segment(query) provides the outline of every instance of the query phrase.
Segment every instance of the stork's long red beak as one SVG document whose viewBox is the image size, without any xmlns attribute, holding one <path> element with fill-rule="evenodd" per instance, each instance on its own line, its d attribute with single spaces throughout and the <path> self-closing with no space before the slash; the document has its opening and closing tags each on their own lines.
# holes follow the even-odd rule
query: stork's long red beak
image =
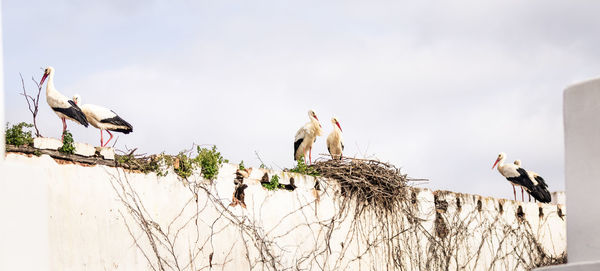
<svg viewBox="0 0 600 271">
<path fill-rule="evenodd" d="M 44 74 L 39 84 L 41 86 L 44 82 L 48 75 L 48 73 L 44 73 Z"/>
<path fill-rule="evenodd" d="M 492 170 L 493 170 L 496 165 L 500 159 L 497 159 L 493 165 Z"/>
<path fill-rule="evenodd" d="M 339 123 L 340 122 L 336 122 L 336 124 L 340 130 L 341 132 L 342 130 L 342 129 Z"/>
</svg>

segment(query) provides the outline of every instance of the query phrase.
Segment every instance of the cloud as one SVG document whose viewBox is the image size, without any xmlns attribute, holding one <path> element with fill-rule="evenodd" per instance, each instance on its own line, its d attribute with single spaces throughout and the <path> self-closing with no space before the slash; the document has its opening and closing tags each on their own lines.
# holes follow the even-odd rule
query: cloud
<svg viewBox="0 0 600 271">
<path fill-rule="evenodd" d="M 57 87 L 65 94 L 81 93 L 83 101 L 110 107 L 134 125 L 134 133 L 119 138 L 119 146 L 139 146 L 143 152 L 175 152 L 190 147 L 191 143 L 215 144 L 234 162 L 245 160 L 247 164 L 259 165 L 253 151 L 258 151 L 265 162 L 284 167 L 292 166 L 292 142 L 295 131 L 307 121 L 306 110 L 315 109 L 328 133 L 331 129 L 329 118 L 336 115 L 345 131 L 346 155 L 373 155 L 403 167 L 410 176 L 431 178 L 431 187 L 496 196 L 510 196 L 510 185 L 491 166 L 498 152 L 503 151 L 545 176 L 553 189 L 563 189 L 562 90 L 566 85 L 595 75 L 599 68 L 598 39 L 587 26 L 599 24 L 595 15 L 585 8 L 566 7 L 550 0 L 541 8 L 537 4 L 499 1 L 482 5 L 464 1 L 458 4 L 422 2 L 414 4 L 380 2 L 367 5 L 363 3 L 326 4 L 317 10 L 309 3 L 285 5 L 269 2 L 236 6 L 202 3 L 165 5 L 160 2 L 144 7 L 134 5 L 122 11 L 131 15 L 113 14 L 117 23 L 85 22 L 80 27 L 94 29 L 80 48 L 63 42 L 75 38 L 77 31 L 58 43 L 73 54 L 97 51 L 97 57 L 84 54 L 76 58 L 53 58 L 66 68 L 57 70 Z M 20 107 L 8 104 L 19 99 L 7 95 L 7 118 L 11 120 L 21 118 Z M 48 110 L 43 110 L 44 129 L 59 129 L 59 120 Z M 72 127 L 83 140 L 94 143 L 99 135 L 95 130 Z M 325 153 L 325 136 L 316 142 L 314 153 Z M 89 10 L 91 18 L 100 18 L 116 5 L 100 9 L 97 14 Z M 96 64 L 88 71 L 76 68 L 89 61 Z M 170 23 L 164 17 L 182 13 Z M 12 44 L 9 52 L 22 53 Z M 121 31 L 118 26 L 141 32 Z M 36 67 L 36 59 L 28 59 Z M 14 69 L 7 63 L 7 71 Z"/>
</svg>

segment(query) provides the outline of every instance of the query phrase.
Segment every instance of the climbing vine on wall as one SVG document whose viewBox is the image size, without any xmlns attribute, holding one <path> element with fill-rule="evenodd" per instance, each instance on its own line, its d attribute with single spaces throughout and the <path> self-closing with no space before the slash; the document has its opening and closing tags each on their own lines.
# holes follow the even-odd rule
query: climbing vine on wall
<svg viewBox="0 0 600 271">
<path fill-rule="evenodd" d="M 520 209 L 515 213 L 516 221 L 507 223 L 501 213 L 487 213 L 480 203 L 450 202 L 441 194 L 436 194 L 431 210 L 423 210 L 416 190 L 407 185 L 406 175 L 392 165 L 374 160 L 346 159 L 339 161 L 318 161 L 311 168 L 319 173 L 317 194 L 328 195 L 333 201 L 333 210 L 321 210 L 318 196 L 312 199 L 301 198 L 300 194 L 285 194 L 295 198 L 295 207 L 269 206 L 273 193 L 265 195 L 264 202 L 254 202 L 259 211 L 239 213 L 236 205 L 230 206 L 216 190 L 214 184 L 193 174 L 182 183 L 191 193 L 181 208 L 181 212 L 166 223 L 159 224 L 147 210 L 147 198 L 142 198 L 124 172 L 119 170 L 110 180 L 118 197 L 126 208 L 121 215 L 137 247 L 141 251 L 153 270 L 175 270 L 232 269 L 241 259 L 250 270 L 354 270 L 358 268 L 372 270 L 471 270 L 482 266 L 491 270 L 525 269 L 566 262 L 566 255 L 553 256 L 547 253 L 536 238 L 540 226 L 533 226 L 519 215 Z M 282 220 L 275 225 L 266 225 L 257 213 L 276 211 Z M 193 235 L 183 241 L 181 231 Z M 293 217 L 294 223 L 282 223 Z M 220 240 L 231 240 L 227 245 Z M 283 190 L 274 193 L 291 193 Z"/>
</svg>

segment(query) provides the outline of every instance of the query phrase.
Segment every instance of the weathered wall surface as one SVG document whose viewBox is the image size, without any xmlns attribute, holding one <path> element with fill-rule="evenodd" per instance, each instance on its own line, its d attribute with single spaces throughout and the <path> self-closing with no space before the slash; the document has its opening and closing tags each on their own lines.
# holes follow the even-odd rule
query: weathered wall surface
<svg viewBox="0 0 600 271">
<path fill-rule="evenodd" d="M 566 250 L 566 227 L 565 208 L 561 205 L 516 202 L 450 192 L 411 188 L 407 190 L 408 199 L 402 206 L 406 212 L 382 215 L 374 210 L 366 210 L 357 218 L 351 205 L 339 213 L 345 203 L 336 183 L 321 179 L 321 190 L 315 190 L 315 179 L 281 172 L 268 172 L 280 175 L 284 184 L 293 176 L 297 187 L 294 191 L 266 191 L 259 182 L 264 170 L 255 169 L 245 183 L 248 187 L 245 191 L 246 210 L 239 206 L 231 207 L 236 165 L 227 164 L 222 167 L 218 179 L 211 183 L 194 174 L 187 182 L 172 174 L 160 178 L 154 174 L 128 173 L 116 168 L 104 166 L 85 166 L 69 163 L 60 163 L 46 155 L 39 157 L 9 153 L 0 167 L 2 189 L 14 190 L 11 203 L 29 202 L 28 206 L 2 206 L 2 212 L 12 219 L 1 226 L 2 240 L 19 243 L 22 247 L 3 248 L 0 257 L 0 270 L 10 270 L 13 257 L 23 257 L 25 269 L 75 270 L 207 270 L 211 268 L 229 270 L 282 270 L 286 269 L 343 270 L 385 270 L 402 267 L 408 270 L 440 270 L 444 269 L 485 270 L 523 270 L 550 263 L 563 256 Z M 27 227 L 28 236 L 10 236 L 16 227 Z M 33 262 L 30 255 L 37 255 Z"/>
</svg>

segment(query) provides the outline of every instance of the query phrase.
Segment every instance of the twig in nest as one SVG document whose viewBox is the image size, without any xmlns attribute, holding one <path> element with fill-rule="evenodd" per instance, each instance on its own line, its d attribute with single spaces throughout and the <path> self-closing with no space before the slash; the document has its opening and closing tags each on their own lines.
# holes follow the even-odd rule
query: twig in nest
<svg viewBox="0 0 600 271">
<path fill-rule="evenodd" d="M 133 149 L 129 152 L 130 153 L 126 155 L 131 156 L 133 155 L 133 154 L 138 148 L 135 148 Z"/>
<path fill-rule="evenodd" d="M 117 136 L 117 137 L 113 143 L 112 147 L 113 149 L 118 141 L 119 137 L 120 136 Z"/>
</svg>

